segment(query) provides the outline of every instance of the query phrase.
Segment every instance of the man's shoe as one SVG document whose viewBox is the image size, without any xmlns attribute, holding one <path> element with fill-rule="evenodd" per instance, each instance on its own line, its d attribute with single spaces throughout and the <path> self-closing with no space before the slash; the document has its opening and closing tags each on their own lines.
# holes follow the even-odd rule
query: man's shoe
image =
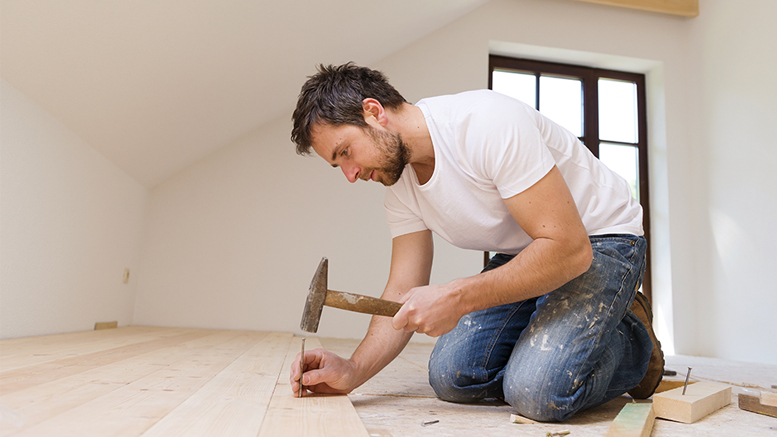
<svg viewBox="0 0 777 437">
<path fill-rule="evenodd" d="M 637 399 L 645 399 L 653 395 L 663 377 L 664 367 L 665 362 L 660 343 L 657 338 L 652 327 L 653 316 L 651 306 L 646 296 L 638 292 L 630 309 L 645 326 L 652 341 L 653 347 L 647 371 L 640 383 L 634 388 L 628 391 L 629 395 Z"/>
</svg>

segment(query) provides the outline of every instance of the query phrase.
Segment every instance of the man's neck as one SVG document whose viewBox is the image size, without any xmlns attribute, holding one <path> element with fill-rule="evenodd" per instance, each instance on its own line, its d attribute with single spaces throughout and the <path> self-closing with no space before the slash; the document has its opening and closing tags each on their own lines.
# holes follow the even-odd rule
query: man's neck
<svg viewBox="0 0 777 437">
<path fill-rule="evenodd" d="M 425 119 L 424 115 L 420 108 L 405 102 L 399 110 L 393 112 L 393 116 L 391 122 L 395 131 L 399 133 L 410 151 L 410 162 L 413 166 L 420 183 L 423 184 L 427 182 L 433 173 L 435 161 L 434 150 L 430 134 Z"/>
</svg>

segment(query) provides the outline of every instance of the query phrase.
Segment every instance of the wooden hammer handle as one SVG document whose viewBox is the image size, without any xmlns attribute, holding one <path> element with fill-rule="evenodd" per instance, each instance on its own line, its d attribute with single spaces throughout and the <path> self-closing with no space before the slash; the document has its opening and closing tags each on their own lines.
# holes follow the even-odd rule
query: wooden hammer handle
<svg viewBox="0 0 777 437">
<path fill-rule="evenodd" d="M 397 302 L 380 299 L 368 296 L 330 290 L 328 289 L 324 305 L 351 311 L 384 316 L 393 317 L 403 305 Z"/>
</svg>

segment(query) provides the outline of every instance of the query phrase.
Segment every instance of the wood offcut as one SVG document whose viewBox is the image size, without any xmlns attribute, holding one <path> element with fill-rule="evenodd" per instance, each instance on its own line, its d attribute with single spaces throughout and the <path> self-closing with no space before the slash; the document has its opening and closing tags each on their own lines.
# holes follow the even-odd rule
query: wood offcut
<svg viewBox="0 0 777 437">
<path fill-rule="evenodd" d="M 653 409 L 652 403 L 630 403 L 625 405 L 610 426 L 605 437 L 649 437 L 652 431 L 656 416 Z"/>
<path fill-rule="evenodd" d="M 686 394 L 682 394 L 685 387 L 681 387 L 653 395 L 653 407 L 656 416 L 665 419 L 686 423 L 692 423 L 731 403 L 731 387 L 726 385 L 708 382 L 698 382 L 687 386 Z"/>
<path fill-rule="evenodd" d="M 765 415 L 775 417 L 777 417 L 777 407 L 764 404 L 758 396 L 743 393 L 738 395 L 738 407 L 743 410 Z"/>
</svg>

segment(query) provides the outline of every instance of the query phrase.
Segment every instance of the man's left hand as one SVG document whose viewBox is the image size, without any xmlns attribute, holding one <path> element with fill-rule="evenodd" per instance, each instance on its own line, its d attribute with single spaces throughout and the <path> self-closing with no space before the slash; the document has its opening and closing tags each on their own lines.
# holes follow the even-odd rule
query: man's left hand
<svg viewBox="0 0 777 437">
<path fill-rule="evenodd" d="M 463 312 L 461 290 L 455 286 L 456 281 L 443 285 L 433 285 L 411 288 L 399 301 L 404 304 L 393 318 L 392 323 L 393 328 L 397 330 L 413 331 L 435 337 L 445 334 L 455 328 L 459 320 L 467 312 Z"/>
</svg>

